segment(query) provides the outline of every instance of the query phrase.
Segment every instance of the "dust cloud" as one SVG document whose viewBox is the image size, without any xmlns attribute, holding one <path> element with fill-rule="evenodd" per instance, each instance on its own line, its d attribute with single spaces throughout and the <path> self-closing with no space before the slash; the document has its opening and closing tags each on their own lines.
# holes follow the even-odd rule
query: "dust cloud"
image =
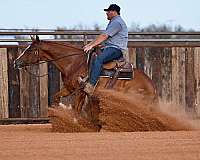
<svg viewBox="0 0 200 160">
<path fill-rule="evenodd" d="M 165 114 L 175 118 L 182 123 L 188 124 L 190 125 L 192 129 L 197 130 L 199 130 L 200 128 L 200 119 L 196 118 L 196 115 L 193 113 L 186 113 L 185 108 L 183 105 L 179 105 L 171 103 L 164 102 L 160 100 L 159 103 L 160 111 Z"/>
<path fill-rule="evenodd" d="M 98 90 L 95 95 L 99 98 L 99 104 L 100 110 L 99 119 L 102 127 L 100 131 L 117 132 L 127 132 L 150 131 L 170 131 L 191 130 L 195 129 L 195 128 L 186 117 L 186 115 L 179 111 L 175 112 L 172 110 L 176 108 L 172 105 L 161 103 L 158 105 L 154 104 L 150 104 L 148 99 L 138 93 L 134 93 L 124 94 L 123 93 L 110 90 Z M 51 119 L 52 127 L 53 132 L 94 132 L 98 130 L 94 125 L 86 120 L 76 113 L 71 109 L 61 107 L 49 108 L 49 115 Z"/>
</svg>

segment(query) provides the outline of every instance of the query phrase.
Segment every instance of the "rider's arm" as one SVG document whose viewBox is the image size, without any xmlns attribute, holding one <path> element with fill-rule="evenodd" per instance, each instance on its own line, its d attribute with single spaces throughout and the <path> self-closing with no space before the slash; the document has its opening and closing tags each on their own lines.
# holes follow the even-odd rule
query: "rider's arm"
<svg viewBox="0 0 200 160">
<path fill-rule="evenodd" d="M 87 52 L 93 48 L 94 47 L 100 44 L 104 41 L 109 37 L 107 34 L 100 34 L 100 35 L 96 37 L 96 39 L 85 46 L 84 47 L 84 51 Z"/>
</svg>

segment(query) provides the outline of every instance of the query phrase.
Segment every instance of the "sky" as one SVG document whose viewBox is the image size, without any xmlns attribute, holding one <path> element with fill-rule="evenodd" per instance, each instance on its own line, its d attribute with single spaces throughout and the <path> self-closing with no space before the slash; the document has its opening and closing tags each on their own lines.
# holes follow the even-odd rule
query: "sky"
<svg viewBox="0 0 200 160">
<path fill-rule="evenodd" d="M 112 3 L 118 4 L 121 8 L 121 15 L 127 24 L 128 28 L 132 26 L 138 25 L 144 27 L 153 24 L 160 25 L 165 24 L 169 25 L 173 27 L 177 25 L 181 25 L 184 29 L 193 29 L 200 32 L 200 0 L 0 0 L 0 29 L 10 29 L 14 28 L 21 29 L 28 29 L 32 28 L 39 29 L 55 29 L 58 27 L 64 27 L 68 29 L 77 28 L 81 27 L 85 29 L 93 29 L 95 24 L 97 24 L 103 29 L 105 28 L 108 22 L 105 13 L 103 9 L 108 7 Z"/>
</svg>

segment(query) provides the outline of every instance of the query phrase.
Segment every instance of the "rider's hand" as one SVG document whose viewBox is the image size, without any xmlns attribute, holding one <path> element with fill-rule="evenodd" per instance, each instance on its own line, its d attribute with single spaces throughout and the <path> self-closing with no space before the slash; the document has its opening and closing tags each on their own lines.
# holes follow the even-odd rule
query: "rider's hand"
<svg viewBox="0 0 200 160">
<path fill-rule="evenodd" d="M 84 48 L 83 46 L 84 52 L 88 53 L 93 47 L 89 44 L 85 45 Z"/>
</svg>

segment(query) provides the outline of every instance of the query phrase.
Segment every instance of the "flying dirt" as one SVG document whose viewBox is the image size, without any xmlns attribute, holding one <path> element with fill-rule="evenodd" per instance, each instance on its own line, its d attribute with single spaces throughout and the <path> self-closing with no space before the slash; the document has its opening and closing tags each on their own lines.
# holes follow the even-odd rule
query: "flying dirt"
<svg viewBox="0 0 200 160">
<path fill-rule="evenodd" d="M 95 94 L 99 97 L 100 112 L 98 116 L 99 122 L 100 120 L 101 128 L 97 131 L 126 132 L 149 131 L 168 131 L 193 130 L 194 128 L 185 120 L 170 115 L 166 113 L 161 110 L 162 106 L 157 105 L 153 104 L 149 104 L 149 101 L 143 97 L 139 93 L 124 94 L 120 92 L 114 92 L 111 90 L 100 90 Z M 97 130 L 93 124 L 83 118 L 78 114 L 75 113 L 69 104 L 63 104 L 58 107 L 52 108 L 49 109 L 49 115 L 51 119 L 52 126 L 52 130 L 56 132 L 93 132 Z"/>
</svg>

